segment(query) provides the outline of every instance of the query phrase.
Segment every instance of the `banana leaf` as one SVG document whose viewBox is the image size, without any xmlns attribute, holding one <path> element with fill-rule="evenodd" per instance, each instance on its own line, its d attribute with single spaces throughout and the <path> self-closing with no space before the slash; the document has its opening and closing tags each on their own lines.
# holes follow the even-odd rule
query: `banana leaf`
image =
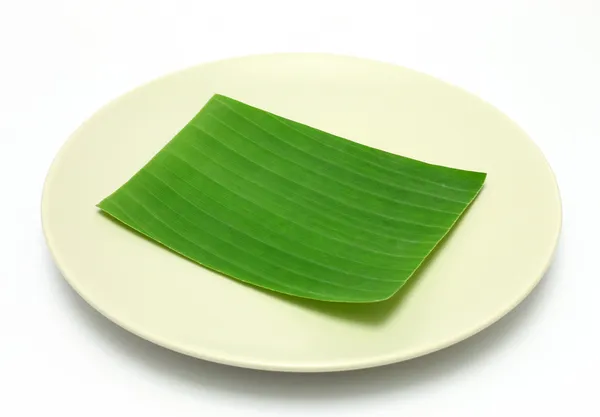
<svg viewBox="0 0 600 417">
<path fill-rule="evenodd" d="M 179 133 L 127 182 L 97 205 L 102 211 L 153 240 L 201 265 L 243 282 L 290 295 L 334 302 L 375 302 L 389 298 L 402 287 L 454 225 L 482 188 L 487 174 L 434 165 L 371 148 L 259 109 L 222 95 L 215 95 Z"/>
</svg>

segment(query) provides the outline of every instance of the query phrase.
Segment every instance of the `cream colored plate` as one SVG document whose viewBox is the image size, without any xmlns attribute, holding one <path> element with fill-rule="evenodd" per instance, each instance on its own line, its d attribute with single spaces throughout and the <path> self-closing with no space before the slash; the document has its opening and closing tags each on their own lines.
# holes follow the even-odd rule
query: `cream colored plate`
<svg viewBox="0 0 600 417">
<path fill-rule="evenodd" d="M 410 359 L 454 344 L 490 325 L 522 301 L 538 282 L 548 266 L 558 238 L 561 221 L 561 206 L 555 177 L 540 151 L 519 127 L 493 107 L 463 91 L 428 76 L 399 67 L 356 58 L 313 54 L 279 54 L 238 58 L 198 66 L 159 79 L 122 96 L 99 111 L 74 133 L 55 159 L 46 181 L 42 209 L 44 230 L 51 252 L 66 279 L 86 301 L 114 322 L 140 336 L 165 347 L 203 359 L 245 367 L 287 371 L 331 371 L 370 367 Z M 334 304 L 283 297 L 236 282 L 201 267 L 127 230 L 99 213 L 94 205 L 133 175 L 217 92 L 361 143 L 433 163 L 489 173 L 484 190 L 450 236 L 411 283 L 390 301 L 368 305 Z"/>
</svg>

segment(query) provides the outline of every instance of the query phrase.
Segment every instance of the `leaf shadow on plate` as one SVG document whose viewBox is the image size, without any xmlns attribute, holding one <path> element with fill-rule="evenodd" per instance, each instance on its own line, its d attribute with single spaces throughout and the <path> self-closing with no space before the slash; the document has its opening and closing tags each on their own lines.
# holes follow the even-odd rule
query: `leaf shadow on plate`
<svg viewBox="0 0 600 417">
<path fill-rule="evenodd" d="M 317 300 L 305 299 L 275 292 L 259 288 L 255 289 L 268 293 L 271 296 L 297 305 L 304 308 L 323 314 L 328 315 L 358 323 L 370 325 L 376 325 L 384 322 L 402 302 L 402 301 L 409 293 L 421 275 L 426 271 L 428 266 L 435 256 L 436 249 L 423 263 L 410 279 L 393 296 L 386 300 L 372 303 L 341 303 L 329 302 Z M 445 243 L 441 242 L 440 247 Z"/>
<path fill-rule="evenodd" d="M 451 378 L 459 378 L 470 369 L 494 360 L 494 355 L 499 358 L 518 345 L 518 340 L 530 334 L 535 318 L 535 313 L 541 309 L 546 297 L 561 277 L 558 273 L 560 269 L 560 243 L 554 261 L 544 278 L 527 299 L 492 326 L 457 344 L 422 357 L 391 365 L 355 371 L 327 373 L 283 373 L 251 370 L 212 363 L 180 354 L 149 342 L 117 326 L 91 307 L 69 286 L 48 255 L 46 263 L 52 276 L 50 290 L 58 303 L 69 310 L 71 319 L 89 340 L 90 346 L 97 346 L 114 357 L 115 367 L 150 380 L 159 385 L 164 384 L 165 389 L 189 389 L 189 397 L 204 402 L 204 397 L 198 394 L 230 395 L 256 401 L 255 405 L 268 408 L 273 406 L 288 407 L 291 402 L 304 406 L 308 403 L 321 404 L 348 404 L 369 396 L 376 397 L 390 392 L 399 400 L 411 398 L 415 390 L 428 386 L 442 386 Z"/>
<path fill-rule="evenodd" d="M 370 325 L 382 324 L 387 319 L 409 294 L 418 280 L 426 271 L 437 255 L 450 240 L 453 234 L 460 228 L 460 224 L 467 215 L 468 207 L 466 212 L 462 215 L 451 230 L 429 255 L 409 280 L 392 296 L 387 300 L 371 303 L 347 303 L 331 302 L 308 299 L 280 293 L 243 282 L 211 269 L 211 271 L 225 279 L 229 279 L 254 291 L 258 291 L 270 296 L 312 311 L 361 324 Z M 115 226 L 125 228 L 132 233 L 154 245 L 175 255 L 202 268 L 209 268 L 199 264 L 179 253 L 174 251 L 123 223 L 103 211 L 98 211 L 102 216 L 112 222 Z"/>
<path fill-rule="evenodd" d="M 265 291 L 274 297 L 280 298 L 314 311 L 344 319 L 357 323 L 372 325 L 382 324 L 401 305 L 403 301 L 413 290 L 418 281 L 425 273 L 437 256 L 451 240 L 453 236 L 459 228 L 464 218 L 468 216 L 469 206 L 446 235 L 437 245 L 403 286 L 393 295 L 388 299 L 383 301 L 372 303 L 335 303 L 301 298 L 278 293 L 271 291 Z"/>
</svg>

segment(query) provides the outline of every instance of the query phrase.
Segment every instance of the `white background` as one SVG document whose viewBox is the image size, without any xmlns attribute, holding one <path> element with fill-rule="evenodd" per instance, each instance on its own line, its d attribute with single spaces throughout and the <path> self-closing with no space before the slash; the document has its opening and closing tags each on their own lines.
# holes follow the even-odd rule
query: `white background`
<svg viewBox="0 0 600 417">
<path fill-rule="evenodd" d="M 548 0 L 356 1 L 211 0 L 167 1 L 88 0 L 0 1 L 0 401 L 0 416 L 41 416 L 53 412 L 63 416 L 216 416 L 227 413 L 243 416 L 503 416 L 514 415 L 599 416 L 600 326 L 599 210 L 600 60 L 600 3 L 596 0 Z M 139 84 L 181 67 L 232 56 L 277 51 L 337 52 L 393 62 L 430 73 L 482 96 L 516 120 L 542 148 L 558 177 L 564 208 L 563 231 L 555 262 L 544 281 L 524 303 L 502 321 L 465 342 L 438 353 L 398 365 L 351 373 L 315 375 L 274 374 L 232 368 L 199 361 L 156 347 L 116 327 L 87 306 L 60 277 L 46 250 L 40 226 L 39 204 L 44 176 L 55 153 L 73 130 L 103 104 Z"/>
</svg>

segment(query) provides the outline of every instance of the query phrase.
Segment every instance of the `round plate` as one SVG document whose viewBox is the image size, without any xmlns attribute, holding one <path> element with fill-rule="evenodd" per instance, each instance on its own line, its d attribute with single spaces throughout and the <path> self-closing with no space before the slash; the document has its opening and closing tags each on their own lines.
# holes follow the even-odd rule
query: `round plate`
<svg viewBox="0 0 600 417">
<path fill-rule="evenodd" d="M 159 345 L 206 360 L 251 368 L 288 371 L 333 371 L 370 367 L 410 359 L 456 343 L 490 325 L 522 301 L 540 280 L 548 266 L 558 238 L 561 221 L 561 206 L 555 177 L 540 151 L 519 127 L 492 106 L 459 89 L 425 75 L 401 67 L 349 57 L 314 54 L 279 54 L 231 59 L 203 65 L 172 74 L 129 92 L 100 110 L 74 133 L 53 162 L 45 185 L 42 208 L 45 235 L 54 258 L 66 279 L 87 302 L 120 326 Z M 138 171 L 215 93 L 225 94 L 280 115 L 374 147 L 437 164 L 489 173 L 484 189 L 458 225 L 406 287 L 389 301 L 363 305 L 327 303 L 293 298 L 248 286 L 205 269 L 127 230 L 99 213 L 95 205 Z"/>
</svg>

